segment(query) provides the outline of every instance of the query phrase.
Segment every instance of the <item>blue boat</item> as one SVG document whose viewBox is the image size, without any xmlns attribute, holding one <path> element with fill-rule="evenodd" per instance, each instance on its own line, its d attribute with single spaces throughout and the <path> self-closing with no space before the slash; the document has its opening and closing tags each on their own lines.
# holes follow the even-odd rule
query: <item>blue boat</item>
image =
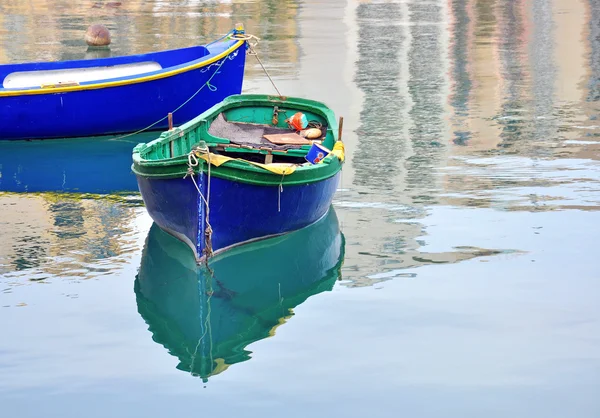
<svg viewBox="0 0 600 418">
<path fill-rule="evenodd" d="M 222 38 L 206 45 L 136 55 L 84 60 L 7 64 L 0 66 L 0 140 L 9 140 L 80 137 L 135 132 L 141 130 L 162 130 L 169 126 L 168 114 L 172 113 L 173 123 L 177 125 L 188 121 L 228 96 L 241 92 L 245 65 L 246 43 L 242 26 Z"/>
<path fill-rule="evenodd" d="M 340 128 L 332 111 L 322 103 L 306 99 L 260 95 L 238 95 L 230 97 L 181 127 L 165 132 L 157 140 L 135 146 L 133 153 L 133 170 L 149 215 L 161 228 L 183 241 L 194 251 L 199 262 L 204 258 L 238 245 L 300 229 L 315 222 L 325 215 L 331 204 L 339 183 L 344 156 L 343 145 L 339 137 Z M 312 140 L 307 139 L 308 132 L 319 133 Z M 301 122 L 302 126 L 290 126 L 294 121 Z M 303 128 L 300 136 L 296 131 L 297 127 Z"/>
<path fill-rule="evenodd" d="M 155 342 L 162 345 L 178 360 L 177 369 L 206 380 L 210 377 L 221 373 L 234 364 L 250 360 L 251 352 L 245 347 L 254 342 L 275 335 L 276 329 L 292 317 L 294 308 L 311 296 L 331 290 L 341 275 L 340 271 L 344 256 L 344 241 L 333 207 L 324 218 L 307 228 L 278 237 L 250 244 L 216 256 L 210 262 L 212 273 L 196 264 L 194 255 L 187 246 L 153 224 L 147 237 L 138 274 L 134 286 L 139 313 L 146 322 Z"/>
</svg>

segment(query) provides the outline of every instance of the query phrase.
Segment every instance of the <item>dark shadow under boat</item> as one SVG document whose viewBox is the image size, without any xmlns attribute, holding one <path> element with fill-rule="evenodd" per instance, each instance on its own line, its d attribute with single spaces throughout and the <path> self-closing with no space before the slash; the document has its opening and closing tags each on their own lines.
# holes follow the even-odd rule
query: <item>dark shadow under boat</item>
<svg viewBox="0 0 600 418">
<path fill-rule="evenodd" d="M 303 229 L 281 236 L 241 246 L 216 256 L 209 263 L 213 275 L 202 266 L 197 266 L 194 255 L 187 245 L 163 231 L 155 223 L 150 230 L 143 253 L 141 266 L 134 285 L 139 313 L 147 323 L 155 341 L 161 344 L 180 360 L 177 368 L 200 377 L 205 381 L 233 364 L 248 360 L 251 353 L 245 348 L 251 343 L 274 335 L 275 329 L 293 315 L 293 309 L 311 296 L 332 289 L 336 280 L 340 278 L 340 270 L 344 253 L 344 239 L 334 210 L 331 208 L 327 215 L 316 223 Z"/>
</svg>

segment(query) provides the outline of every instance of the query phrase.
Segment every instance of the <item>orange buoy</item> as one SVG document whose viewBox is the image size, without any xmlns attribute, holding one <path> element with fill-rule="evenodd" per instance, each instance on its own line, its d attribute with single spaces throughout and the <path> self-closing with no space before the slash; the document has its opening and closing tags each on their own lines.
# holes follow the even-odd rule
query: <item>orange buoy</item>
<svg viewBox="0 0 600 418">
<path fill-rule="evenodd" d="M 288 119 L 286 121 L 290 127 L 291 128 L 297 131 L 300 131 L 304 129 L 308 126 L 308 122 L 306 116 L 301 112 L 297 112 Z"/>
</svg>

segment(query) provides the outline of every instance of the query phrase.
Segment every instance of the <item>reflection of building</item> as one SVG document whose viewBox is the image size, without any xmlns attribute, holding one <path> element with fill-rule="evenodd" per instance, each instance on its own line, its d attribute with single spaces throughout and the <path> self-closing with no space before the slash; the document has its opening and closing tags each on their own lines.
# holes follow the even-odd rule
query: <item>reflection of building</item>
<svg viewBox="0 0 600 418">
<path fill-rule="evenodd" d="M 33 0 L 25 2 L 18 0 L 3 0 L 0 5 L 0 62 L 44 61 L 84 58 L 87 48 L 84 42 L 84 33 L 88 26 L 94 23 L 103 23 L 111 30 L 112 39 L 111 50 L 113 55 L 123 55 L 183 47 L 209 42 L 228 32 L 239 22 L 244 24 L 247 31 L 263 39 L 260 45 L 261 56 L 265 61 L 286 67 L 293 66 L 298 60 L 299 53 L 296 43 L 297 31 L 296 16 L 298 7 L 290 7 L 290 3 L 271 0 L 260 0 L 256 2 L 247 2 L 239 0 L 227 1 L 201 2 L 188 0 L 175 3 L 134 0 L 123 2 L 94 1 L 86 2 L 70 2 L 63 0 Z M 276 35 L 266 32 L 273 26 L 264 24 L 275 17 L 283 23 L 278 25 Z M 259 66 L 249 66 L 249 72 L 257 71 Z"/>
<path fill-rule="evenodd" d="M 589 37 L 589 46 L 588 50 L 589 60 L 588 64 L 590 68 L 590 76 L 588 82 L 588 94 L 586 99 L 591 102 L 600 101 L 600 0 L 589 0 L 588 5 L 589 10 L 588 11 L 587 22 Z"/>
<path fill-rule="evenodd" d="M 450 7 L 452 27 L 451 32 L 455 38 L 451 49 L 452 83 L 455 88 L 451 96 L 451 119 L 460 121 L 459 125 L 453 127 L 455 144 L 468 144 L 468 149 L 453 148 L 453 152 L 461 154 L 479 150 L 503 148 L 516 148 L 522 151 L 533 147 L 537 153 L 546 151 L 535 144 L 542 141 L 547 145 L 555 139 L 564 138 L 564 130 L 558 135 L 557 119 L 563 119 L 566 111 L 568 122 L 581 123 L 575 115 L 582 100 L 582 82 L 586 74 L 584 47 L 586 35 L 584 31 L 586 9 L 584 1 L 556 0 L 550 8 L 546 1 L 470 0 L 466 6 L 463 2 L 453 1 Z M 566 135 L 579 135 L 578 129 L 571 129 Z"/>
<path fill-rule="evenodd" d="M 343 279 L 346 286 L 366 286 L 401 275 L 403 270 L 430 264 L 457 262 L 490 253 L 476 249 L 465 249 L 427 254 L 421 250 L 422 238 L 426 233 L 421 220 L 427 215 L 423 208 L 434 202 L 440 180 L 435 170 L 446 161 L 449 124 L 446 118 L 450 68 L 447 53 L 450 49 L 447 28 L 447 6 L 430 3 L 380 2 L 361 1 L 353 5 L 352 18 L 347 24 L 351 31 L 357 31 L 347 36 L 357 39 L 357 60 L 347 64 L 355 70 L 355 82 L 362 94 L 362 107 L 357 128 L 356 143 L 351 156 L 352 175 L 349 191 L 338 194 L 337 204 L 343 224 L 352 227 L 346 229 L 346 260 L 343 271 Z M 457 102 L 468 103 L 468 95 L 456 98 Z M 384 202 L 374 201 L 374 196 L 385 196 Z M 365 276 L 364 271 L 380 273 Z M 468 78 L 459 82 L 469 83 Z M 464 74 L 458 68 L 456 74 Z"/>
<path fill-rule="evenodd" d="M 466 4 L 456 1 L 452 2 L 450 9 L 453 25 L 451 34 L 459 36 L 451 51 L 455 54 L 450 57 L 452 75 L 460 78 L 450 81 L 454 86 L 453 95 L 463 99 L 451 103 L 454 107 L 451 111 L 453 115 L 450 119 L 458 119 L 461 124 L 453 127 L 453 142 L 460 145 L 467 143 L 470 149 L 486 149 L 495 148 L 498 144 L 500 131 L 498 126 L 490 122 L 500 111 L 500 98 L 501 74 L 498 52 L 498 33 L 496 13 L 499 8 L 496 0 L 469 0 Z M 470 152 L 459 147 L 453 147 L 454 152 Z M 456 90 L 463 88 L 469 89 L 465 91 Z M 469 113 L 465 116 L 467 108 Z"/>
<path fill-rule="evenodd" d="M 6 194 L 0 195 L 0 219 L 2 219 L 2 238 L 0 242 L 0 274 L 24 270 L 29 270 L 31 276 L 70 275 L 77 271 L 79 276 L 85 276 L 89 273 L 84 266 L 89 263 L 118 256 L 131 250 L 126 234 L 131 230 L 130 222 L 135 208 L 107 199 L 99 199 L 70 197 L 48 193 L 40 195 Z M 47 261 L 53 259 L 51 263 Z"/>
<path fill-rule="evenodd" d="M 0 213 L 2 237 L 0 241 L 0 275 L 16 270 L 39 266 L 44 257 L 48 256 L 48 251 L 52 237 L 51 232 L 53 223 L 50 216 L 39 216 L 45 214 L 48 207 L 42 199 L 26 198 L 20 195 L 0 195 Z"/>
<path fill-rule="evenodd" d="M 500 204 L 513 207 L 510 201 L 499 198 L 497 189 L 545 185 L 543 175 L 533 179 L 539 170 L 535 165 L 538 157 L 555 157 L 558 152 L 589 156 L 593 146 L 564 146 L 565 139 L 585 139 L 590 133 L 596 141 L 599 127 L 596 107 L 586 102 L 586 80 L 591 77 L 590 88 L 600 87 L 600 71 L 589 70 L 588 60 L 594 65 L 600 42 L 600 2 L 557 0 L 551 3 L 541 0 L 448 0 L 443 2 L 359 2 L 355 7 L 355 20 L 348 25 L 358 32 L 358 55 L 355 81 L 364 98 L 352 164 L 354 170 L 351 190 L 339 195 L 338 206 L 346 208 L 341 217 L 346 224 L 352 225 L 353 236 L 347 235 L 347 260 L 360 260 L 361 270 L 379 271 L 412 266 L 415 260 L 426 260 L 419 255 L 420 237 L 426 233 L 422 228 L 420 207 L 441 202 L 449 205 L 488 207 Z M 508 167 L 501 162 L 468 162 L 469 157 L 512 155 L 523 157 Z M 362 277 L 352 278 L 353 266 L 345 264 L 345 277 L 366 285 L 371 279 Z M 438 255 L 449 260 L 475 255 L 452 252 Z M 544 198 L 532 195 L 530 205 Z M 586 42 L 589 36 L 592 43 L 589 52 Z"/>
<path fill-rule="evenodd" d="M 435 189 L 439 182 L 435 169 L 441 161 L 445 161 L 448 150 L 446 140 L 449 128 L 445 114 L 447 97 L 449 86 L 448 74 L 449 70 L 447 52 L 449 48 L 449 41 L 447 33 L 447 12 L 444 3 L 439 6 L 426 3 L 415 3 L 408 6 L 411 25 L 409 25 L 410 41 L 407 45 L 408 78 L 406 81 L 407 91 L 411 99 L 411 105 L 408 111 L 409 136 L 403 139 L 411 143 L 411 154 L 406 156 L 405 165 L 407 170 L 406 177 L 406 191 L 411 197 L 411 204 L 431 204 L 435 202 L 433 194 L 425 191 Z"/>
<path fill-rule="evenodd" d="M 590 17 L 587 8 L 587 0 L 554 0 L 554 7 L 552 17 L 554 24 L 554 45 L 557 69 L 556 74 L 556 90 L 557 102 L 564 102 L 567 106 L 572 105 L 579 106 L 585 98 L 585 83 L 589 75 L 589 70 L 587 53 L 589 35 L 586 20 Z"/>
<path fill-rule="evenodd" d="M 541 0 L 528 1 L 483 0 L 470 3 L 470 12 L 462 2 L 452 1 L 450 9 L 453 34 L 456 38 L 451 50 L 452 84 L 455 88 L 450 98 L 451 120 L 459 121 L 461 129 L 454 127 L 454 131 L 464 132 L 464 136 L 454 135 L 455 144 L 467 145 L 450 147 L 454 156 L 472 156 L 480 151 L 496 155 L 516 154 L 524 158 L 521 163 L 527 165 L 532 160 L 547 157 L 553 158 L 558 154 L 584 156 L 588 158 L 598 158 L 597 146 L 565 145 L 565 140 L 584 140 L 591 134 L 593 139 L 598 133 L 597 109 L 587 101 L 594 96 L 594 72 L 595 50 L 600 50 L 600 41 L 593 16 L 600 17 L 598 2 L 557 0 L 551 3 Z M 466 163 L 460 157 L 448 160 L 452 169 L 446 177 L 446 190 L 457 197 L 443 199 L 447 204 L 476 204 L 463 196 L 478 196 L 475 203 L 479 206 L 493 205 L 490 190 L 533 185 L 536 180 L 529 177 L 536 172 L 528 167 L 521 169 L 528 174 L 516 180 L 514 176 L 515 167 L 502 169 L 502 165 L 490 164 L 483 175 L 480 167 Z M 469 74 L 460 74 L 461 68 Z M 473 88 L 478 94 L 471 94 Z M 462 87 L 464 92 L 455 90 Z"/>
<path fill-rule="evenodd" d="M 531 76 L 527 65 L 527 39 L 530 29 L 526 23 L 526 14 L 525 5 L 522 1 L 501 5 L 498 11 L 498 36 L 497 40 L 499 52 L 498 54 L 501 68 L 500 79 L 501 85 L 500 94 L 501 102 L 500 117 L 494 119 L 501 129 L 499 147 L 511 147 L 517 143 L 527 141 L 527 137 L 531 135 L 530 125 L 527 121 L 523 111 L 531 101 L 528 89 L 524 88 L 529 84 Z"/>
<path fill-rule="evenodd" d="M 471 138 L 471 131 L 468 125 L 470 110 L 470 97 L 473 87 L 469 65 L 468 54 L 470 46 L 472 31 L 469 27 L 472 21 L 472 12 L 467 2 L 454 0 L 448 3 L 450 10 L 448 14 L 450 39 L 450 69 L 449 73 L 452 90 L 449 95 L 449 107 L 452 143 L 463 145 Z"/>
<path fill-rule="evenodd" d="M 388 190 L 404 183 L 409 191 L 433 180 L 425 166 L 434 163 L 438 156 L 445 153 L 445 145 L 440 141 L 446 134 L 446 124 L 444 118 L 444 96 L 447 88 L 445 52 L 448 40 L 444 29 L 443 8 L 432 4 L 380 3 L 362 2 L 356 6 L 356 24 L 358 28 L 358 60 L 356 64 L 355 82 L 363 94 L 363 107 L 360 117 L 357 148 L 352 158 L 355 175 L 354 182 L 356 186 L 380 190 Z M 408 202 L 412 200 L 409 193 L 396 198 Z"/>
<path fill-rule="evenodd" d="M 400 75 L 403 67 L 408 65 L 407 61 L 402 62 L 400 58 L 403 51 L 407 49 L 407 27 L 398 24 L 409 19 L 402 4 L 388 2 L 380 3 L 365 3 L 357 5 L 356 16 L 358 28 L 358 60 L 356 64 L 355 82 L 364 95 L 363 104 L 358 131 L 359 140 L 352 161 L 355 173 L 354 183 L 358 186 L 389 190 L 396 181 L 402 160 L 405 156 L 408 144 L 404 127 L 405 123 L 408 95 L 401 91 Z M 383 21 L 391 24 L 382 25 Z"/>
<path fill-rule="evenodd" d="M 0 47 L 0 63 L 6 63 L 10 61 L 11 61 L 8 56 L 6 48 Z M 0 13 L 0 34 L 4 32 L 7 29 L 3 29 L 8 26 L 6 15 L 2 13 Z M 4 43 L 0 41 L 0 45 Z M 0 39 L 2 39 L 1 35 Z"/>
</svg>

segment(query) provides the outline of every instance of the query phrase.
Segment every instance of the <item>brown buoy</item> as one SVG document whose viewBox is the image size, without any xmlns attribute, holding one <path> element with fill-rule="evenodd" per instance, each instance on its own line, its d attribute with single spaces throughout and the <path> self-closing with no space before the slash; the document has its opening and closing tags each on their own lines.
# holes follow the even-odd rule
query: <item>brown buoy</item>
<svg viewBox="0 0 600 418">
<path fill-rule="evenodd" d="M 110 34 L 107 28 L 103 25 L 95 24 L 88 27 L 85 35 L 85 39 L 86 43 L 90 46 L 96 47 L 101 46 L 107 46 L 111 43 L 111 39 Z"/>
</svg>

